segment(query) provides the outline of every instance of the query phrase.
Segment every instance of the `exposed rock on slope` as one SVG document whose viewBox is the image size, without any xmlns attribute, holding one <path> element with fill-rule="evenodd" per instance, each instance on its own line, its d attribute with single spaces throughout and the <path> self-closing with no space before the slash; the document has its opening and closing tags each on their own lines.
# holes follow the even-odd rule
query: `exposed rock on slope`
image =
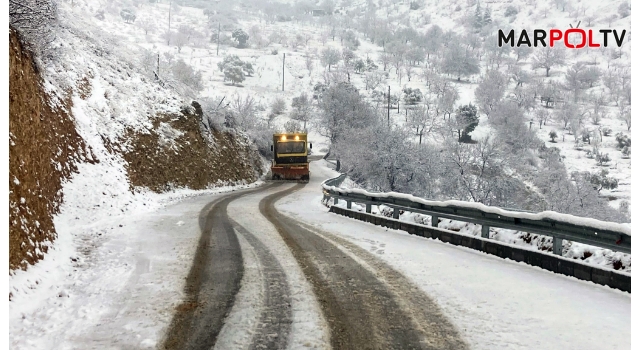
<svg viewBox="0 0 640 350">
<path fill-rule="evenodd" d="M 58 211 L 62 197 L 61 190 L 63 180 L 75 170 L 75 161 L 92 161 L 87 155 L 83 141 L 76 131 L 73 119 L 69 113 L 71 101 L 66 99 L 53 104 L 52 100 L 58 98 L 47 95 L 43 89 L 42 80 L 34 64 L 31 54 L 24 50 L 16 31 L 10 28 L 9 37 L 9 130 L 10 134 L 9 165 L 9 269 L 24 268 L 42 258 L 56 234 L 52 218 Z"/>
<path fill-rule="evenodd" d="M 254 182 L 260 174 L 261 161 L 256 152 L 252 150 L 247 142 L 235 134 L 213 131 L 214 145 L 208 145 L 206 140 L 202 137 L 198 123 L 201 119 L 201 110 L 197 108 L 183 109 L 182 114 L 161 116 L 153 121 L 153 128 L 148 134 L 130 133 L 127 138 L 131 140 L 131 148 L 123 153 L 123 157 L 129 163 L 128 169 L 131 185 L 147 187 L 157 192 L 174 187 L 188 187 L 194 189 L 203 189 L 215 183 L 235 183 L 245 181 Z M 200 107 L 195 101 L 194 106 Z"/>
<path fill-rule="evenodd" d="M 177 92 L 146 79 L 128 59 L 131 53 L 109 46 L 110 41 L 99 35 L 89 35 L 76 27 L 61 25 L 55 45 L 56 59 L 46 63 L 46 75 L 36 70 L 31 56 L 23 51 L 14 31 L 10 35 L 10 273 L 19 267 L 24 268 L 42 259 L 56 237 L 64 235 L 72 241 L 81 227 L 106 217 L 125 214 L 138 207 L 157 208 L 152 195 L 140 195 L 145 187 L 154 192 L 162 192 L 172 188 L 202 189 L 224 184 L 254 182 L 262 172 L 262 162 L 254 148 L 242 135 L 224 132 L 203 135 L 200 127 L 201 109 L 197 105 L 180 108 L 184 100 Z"/>
</svg>

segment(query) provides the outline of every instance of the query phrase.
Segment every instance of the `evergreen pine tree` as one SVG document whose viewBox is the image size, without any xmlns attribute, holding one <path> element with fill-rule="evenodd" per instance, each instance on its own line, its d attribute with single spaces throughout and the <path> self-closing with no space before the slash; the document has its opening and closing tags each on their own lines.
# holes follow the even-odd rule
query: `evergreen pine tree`
<svg viewBox="0 0 640 350">
<path fill-rule="evenodd" d="M 474 26 L 477 30 L 481 29 L 484 24 L 484 23 L 480 6 L 480 4 L 478 1 L 477 4 L 474 17 Z"/>
<path fill-rule="evenodd" d="M 455 115 L 458 131 L 458 142 L 467 142 L 471 141 L 470 133 L 474 131 L 476 127 L 479 123 L 479 118 L 477 112 L 477 107 L 469 103 L 468 105 L 464 105 L 459 107 L 456 111 L 456 115 Z"/>
<path fill-rule="evenodd" d="M 483 24 L 486 25 L 490 24 L 492 22 L 490 10 L 489 11 L 488 5 L 485 10 L 483 21 Z"/>
</svg>

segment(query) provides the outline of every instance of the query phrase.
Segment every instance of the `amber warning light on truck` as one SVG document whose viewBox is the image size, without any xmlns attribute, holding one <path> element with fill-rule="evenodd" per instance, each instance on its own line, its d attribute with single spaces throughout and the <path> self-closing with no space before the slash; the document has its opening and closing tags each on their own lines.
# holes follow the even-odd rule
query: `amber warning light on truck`
<svg viewBox="0 0 640 350">
<path fill-rule="evenodd" d="M 545 30 L 543 29 L 535 29 L 532 34 L 526 30 L 522 30 L 516 38 L 516 32 L 512 28 L 507 34 L 502 29 L 498 30 L 498 46 L 501 47 L 506 44 L 512 47 L 528 46 L 529 47 L 547 46 L 547 38 L 550 47 L 561 44 L 568 48 L 575 49 L 580 49 L 586 47 L 595 48 L 603 46 L 607 47 L 611 44 L 615 43 L 618 47 L 622 46 L 626 32 L 626 29 L 619 32 L 615 29 L 602 29 L 598 30 L 574 28 L 564 30 L 556 29 Z"/>
</svg>

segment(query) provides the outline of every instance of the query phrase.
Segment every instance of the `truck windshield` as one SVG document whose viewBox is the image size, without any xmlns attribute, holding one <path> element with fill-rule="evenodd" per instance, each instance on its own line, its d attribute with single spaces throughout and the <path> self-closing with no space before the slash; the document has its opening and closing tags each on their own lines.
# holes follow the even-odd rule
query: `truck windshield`
<svg viewBox="0 0 640 350">
<path fill-rule="evenodd" d="M 293 142 L 278 142 L 276 152 L 279 154 L 303 153 L 305 152 L 305 142 L 303 141 L 297 141 Z"/>
</svg>

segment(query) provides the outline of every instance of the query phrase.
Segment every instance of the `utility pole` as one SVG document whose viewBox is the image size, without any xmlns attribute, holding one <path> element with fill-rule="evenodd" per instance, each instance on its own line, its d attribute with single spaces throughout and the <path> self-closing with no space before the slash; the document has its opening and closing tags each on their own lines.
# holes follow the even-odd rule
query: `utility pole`
<svg viewBox="0 0 640 350">
<path fill-rule="evenodd" d="M 388 118 L 388 127 L 390 127 L 390 86 L 388 86 L 388 116 L 387 114 Z"/>
<path fill-rule="evenodd" d="M 167 45 L 170 45 L 171 31 L 171 11 L 172 1 L 170 1 L 169 6 L 169 20 L 167 36 Z"/>
<path fill-rule="evenodd" d="M 285 63 L 286 53 L 283 53 L 283 63 L 282 80 L 282 91 L 284 91 L 284 83 Z"/>
<path fill-rule="evenodd" d="M 221 25 L 219 22 L 219 25 L 217 37 L 217 43 L 216 56 L 218 56 L 219 49 L 220 37 L 220 31 Z"/>
</svg>

